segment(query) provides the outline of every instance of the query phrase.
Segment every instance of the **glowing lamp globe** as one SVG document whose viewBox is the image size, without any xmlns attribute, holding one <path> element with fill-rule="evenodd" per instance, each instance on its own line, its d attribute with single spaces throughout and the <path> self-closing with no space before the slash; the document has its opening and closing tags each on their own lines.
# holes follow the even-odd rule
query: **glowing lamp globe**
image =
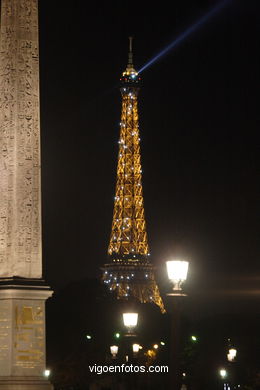
<svg viewBox="0 0 260 390">
<path fill-rule="evenodd" d="M 223 379 L 227 377 L 227 373 L 226 369 L 220 369 L 219 372 L 220 375 L 222 379 Z"/>
<path fill-rule="evenodd" d="M 51 372 L 50 369 L 45 369 L 44 371 L 44 375 L 47 379 L 49 377 Z"/>
<path fill-rule="evenodd" d="M 139 344 L 133 344 L 132 347 L 134 355 L 135 354 L 139 352 L 140 346 Z"/>
<path fill-rule="evenodd" d="M 173 284 L 173 288 L 174 292 L 177 292 L 182 290 L 181 285 L 182 287 L 182 283 L 186 281 L 189 266 L 189 262 L 185 261 L 175 260 L 171 261 L 166 262 L 168 277 Z"/>
<path fill-rule="evenodd" d="M 128 330 L 128 335 L 131 335 L 133 330 L 136 326 L 138 321 L 138 313 L 135 313 L 132 312 L 128 313 L 123 313 L 123 320 L 124 324 Z"/>
<path fill-rule="evenodd" d="M 116 358 L 118 351 L 118 346 L 117 345 L 113 345 L 111 346 L 110 347 L 110 351 L 114 359 L 115 358 Z"/>
<path fill-rule="evenodd" d="M 237 350 L 233 348 L 231 348 L 228 353 L 227 356 L 228 361 L 232 362 L 233 361 L 235 360 L 237 354 Z"/>
<path fill-rule="evenodd" d="M 137 325 L 138 319 L 138 313 L 123 313 L 123 321 L 125 326 L 129 328 L 133 328 Z"/>
</svg>

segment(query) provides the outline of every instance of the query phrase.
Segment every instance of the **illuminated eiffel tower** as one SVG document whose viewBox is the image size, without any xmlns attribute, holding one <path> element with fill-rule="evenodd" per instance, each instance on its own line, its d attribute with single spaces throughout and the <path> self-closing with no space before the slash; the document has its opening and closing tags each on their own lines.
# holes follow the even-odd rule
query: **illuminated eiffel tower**
<svg viewBox="0 0 260 390">
<path fill-rule="evenodd" d="M 130 38 L 130 45 L 127 69 L 123 72 L 121 79 L 122 110 L 121 115 L 117 177 L 111 235 L 108 250 L 108 254 L 109 262 L 102 267 L 103 273 L 102 280 L 108 287 L 110 291 L 114 291 L 118 299 L 129 299 L 132 297 L 143 303 L 154 303 L 159 306 L 162 312 L 165 311 L 162 299 L 155 279 L 154 268 L 149 259 L 150 254 L 148 244 L 144 211 L 142 184 L 142 177 L 138 115 L 138 94 L 140 87 L 140 77 L 135 69 L 133 65 L 132 42 L 132 38 Z"/>
</svg>

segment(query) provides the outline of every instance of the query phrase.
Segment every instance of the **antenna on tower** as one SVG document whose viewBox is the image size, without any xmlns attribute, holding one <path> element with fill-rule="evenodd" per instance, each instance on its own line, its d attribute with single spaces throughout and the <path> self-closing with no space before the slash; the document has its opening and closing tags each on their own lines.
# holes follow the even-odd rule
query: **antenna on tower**
<svg viewBox="0 0 260 390">
<path fill-rule="evenodd" d="M 129 52 L 132 52 L 132 44 L 133 38 L 131 35 L 129 38 Z"/>
<path fill-rule="evenodd" d="M 133 59 L 132 44 L 133 38 L 131 35 L 129 38 L 129 48 L 128 61 L 128 65 L 132 66 L 133 64 Z"/>
</svg>

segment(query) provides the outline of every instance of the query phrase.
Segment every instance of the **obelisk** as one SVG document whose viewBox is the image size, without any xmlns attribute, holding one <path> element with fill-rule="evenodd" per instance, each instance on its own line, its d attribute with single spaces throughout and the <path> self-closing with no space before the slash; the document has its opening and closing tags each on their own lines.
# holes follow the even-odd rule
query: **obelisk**
<svg viewBox="0 0 260 390">
<path fill-rule="evenodd" d="M 38 14 L 38 0 L 1 0 L 0 51 L 0 390 L 50 390 L 53 386 L 44 378 L 45 362 L 45 300 L 53 294 L 42 278 L 41 191 L 39 92 Z"/>
</svg>

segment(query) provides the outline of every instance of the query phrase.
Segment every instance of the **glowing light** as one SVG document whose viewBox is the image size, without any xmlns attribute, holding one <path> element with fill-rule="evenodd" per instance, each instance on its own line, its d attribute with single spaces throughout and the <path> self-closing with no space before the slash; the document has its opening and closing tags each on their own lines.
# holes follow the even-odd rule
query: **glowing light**
<svg viewBox="0 0 260 390">
<path fill-rule="evenodd" d="M 159 345 L 158 344 L 154 344 L 153 347 L 154 349 L 158 349 L 159 347 Z"/>
<path fill-rule="evenodd" d="M 140 345 L 138 344 L 134 344 L 132 345 L 133 353 L 138 353 L 140 348 Z"/>
<path fill-rule="evenodd" d="M 163 346 L 165 346 L 165 342 L 161 341 L 160 344 Z"/>
<path fill-rule="evenodd" d="M 181 290 L 181 284 L 186 280 L 189 264 L 187 261 L 172 260 L 174 261 L 167 261 L 166 263 L 167 267 L 167 271 L 169 279 L 172 281 L 174 285 L 173 290 Z"/>
<path fill-rule="evenodd" d="M 139 71 L 139 73 L 140 73 L 148 67 L 150 66 L 157 61 L 171 50 L 177 46 L 179 44 L 192 33 L 196 30 L 210 18 L 212 17 L 218 12 L 225 6 L 226 6 L 229 1 L 230 0 L 224 0 L 218 4 L 207 13 L 201 18 L 198 20 L 190 27 L 182 33 L 177 38 L 154 57 L 145 64 Z"/>
<path fill-rule="evenodd" d="M 136 326 L 138 321 L 138 313 L 123 313 L 123 321 L 125 326 L 129 328 L 132 328 Z"/>
<path fill-rule="evenodd" d="M 120 333 L 118 332 L 117 331 L 114 335 L 115 338 L 119 339 L 120 337 Z"/>
<path fill-rule="evenodd" d="M 116 345 L 112 345 L 114 346 L 110 346 L 110 351 L 114 359 L 115 357 L 116 359 L 116 356 L 118 352 L 118 346 Z"/>
<path fill-rule="evenodd" d="M 86 337 L 88 340 L 92 339 L 92 336 L 90 335 L 86 335 Z"/>
<path fill-rule="evenodd" d="M 154 350 L 149 350 L 151 349 L 147 350 L 146 355 L 147 353 L 147 356 L 153 359 L 155 358 L 156 354 Z"/>
<path fill-rule="evenodd" d="M 227 356 L 228 361 L 232 362 L 233 361 L 235 360 L 237 354 L 237 350 L 233 348 L 229 349 Z"/>
<path fill-rule="evenodd" d="M 192 334 L 191 339 L 192 341 L 196 342 L 197 341 L 197 337 L 193 335 Z"/>
<path fill-rule="evenodd" d="M 44 376 L 47 378 L 50 376 L 51 370 L 49 369 L 45 369 L 44 372 Z"/>
<path fill-rule="evenodd" d="M 223 377 L 223 379 L 227 377 L 227 373 L 226 369 L 220 369 L 219 372 L 220 375 L 222 379 Z"/>
</svg>

